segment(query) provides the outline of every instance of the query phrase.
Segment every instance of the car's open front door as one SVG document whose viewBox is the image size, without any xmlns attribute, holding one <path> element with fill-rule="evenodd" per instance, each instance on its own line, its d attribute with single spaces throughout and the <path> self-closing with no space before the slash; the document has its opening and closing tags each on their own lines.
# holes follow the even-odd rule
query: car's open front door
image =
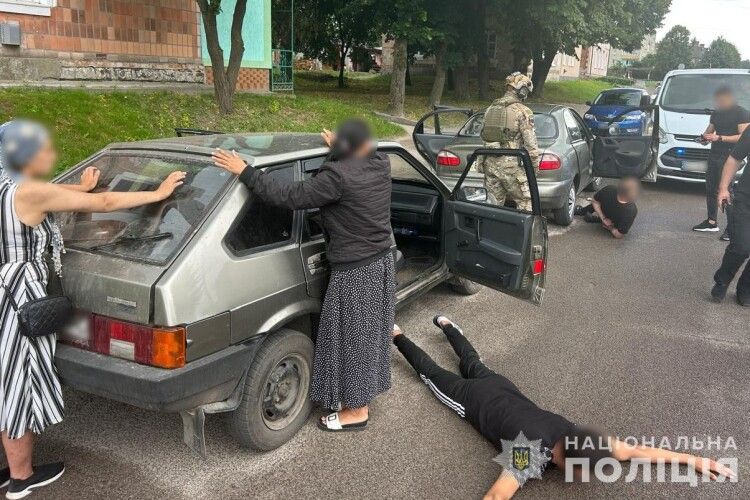
<svg viewBox="0 0 750 500">
<path fill-rule="evenodd" d="M 479 149 L 469 157 L 468 165 L 446 204 L 444 215 L 445 247 L 446 263 L 453 274 L 539 305 L 543 299 L 547 251 L 547 231 L 546 222 L 541 213 L 541 206 L 534 171 L 528 153 L 524 150 Z M 532 200 L 532 211 L 526 211 L 515 208 L 510 200 L 512 196 L 508 196 L 501 206 L 492 202 L 499 198 L 496 191 L 491 196 L 482 188 L 463 185 L 468 173 L 478 158 L 505 157 L 505 166 L 511 165 L 510 171 L 514 170 L 511 161 L 517 164 L 519 170 L 510 176 L 511 181 L 520 179 L 523 172 L 528 182 Z M 494 185 L 495 178 L 487 185 Z"/>
<path fill-rule="evenodd" d="M 455 138 L 461 128 L 473 114 L 473 110 L 461 108 L 436 107 L 434 111 L 421 118 L 414 127 L 413 134 L 413 141 L 418 152 L 430 165 L 434 166 L 438 153 Z"/>
<path fill-rule="evenodd" d="M 593 152 L 593 174 L 598 177 L 613 178 L 621 178 L 627 176 L 635 176 L 645 181 L 656 182 L 659 124 L 659 108 L 644 101 L 641 106 L 624 111 L 611 119 L 609 123 L 614 123 L 625 115 L 645 111 L 651 115 L 646 125 L 641 128 L 639 135 L 615 135 L 597 136 L 594 141 Z M 613 134 L 618 127 L 610 127 Z"/>
</svg>

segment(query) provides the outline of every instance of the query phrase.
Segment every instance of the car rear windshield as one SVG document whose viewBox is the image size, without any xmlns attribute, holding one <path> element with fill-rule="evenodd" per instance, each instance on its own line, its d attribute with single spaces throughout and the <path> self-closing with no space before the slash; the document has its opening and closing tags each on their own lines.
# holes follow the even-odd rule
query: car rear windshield
<svg viewBox="0 0 750 500">
<path fill-rule="evenodd" d="M 534 114 L 534 119 L 535 131 L 538 139 L 543 140 L 548 140 L 555 139 L 558 134 L 558 130 L 556 120 L 551 114 Z M 478 113 L 470 118 L 458 134 L 461 136 L 476 137 L 480 136 L 483 126 L 485 117 L 484 113 Z"/>
<path fill-rule="evenodd" d="M 85 167 L 93 166 L 101 171 L 98 187 L 92 192 L 126 192 L 155 190 L 170 172 L 179 170 L 187 172 L 185 182 L 165 201 L 131 209 L 97 214 L 77 213 L 61 214 L 58 220 L 67 247 L 161 265 L 167 263 L 186 242 L 216 203 L 232 178 L 226 171 L 210 165 L 209 161 L 202 161 L 156 155 L 126 154 L 117 153 L 102 156 L 83 166 L 62 179 L 62 183 L 78 183 Z"/>
<path fill-rule="evenodd" d="M 637 91 L 611 91 L 607 92 L 602 92 L 597 98 L 594 103 L 596 105 L 606 105 L 623 106 L 636 107 L 640 105 L 641 97 L 641 93 Z"/>
<path fill-rule="evenodd" d="M 660 103 L 663 108 L 669 111 L 692 113 L 704 113 L 708 114 L 712 111 L 715 91 L 721 86 L 728 86 L 732 89 L 740 105 L 750 109 L 750 73 L 746 74 L 685 74 L 672 76 L 665 83 L 661 94 Z"/>
</svg>

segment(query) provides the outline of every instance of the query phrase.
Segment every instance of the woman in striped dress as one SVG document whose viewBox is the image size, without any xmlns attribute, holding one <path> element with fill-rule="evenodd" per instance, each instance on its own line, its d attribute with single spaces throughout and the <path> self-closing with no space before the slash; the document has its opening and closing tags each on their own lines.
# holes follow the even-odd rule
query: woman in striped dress
<svg viewBox="0 0 750 500">
<path fill-rule="evenodd" d="M 0 388 L 0 428 L 9 468 L 0 471 L 0 487 L 8 486 L 6 497 L 10 499 L 23 498 L 34 489 L 51 483 L 62 475 L 65 467 L 60 463 L 32 467 L 32 435 L 41 433 L 46 427 L 60 422 L 63 417 L 62 392 L 54 365 L 56 335 L 29 338 L 20 333 L 16 311 L 8 297 L 12 293 L 18 306 L 47 295 L 48 273 L 45 254 L 50 249 L 56 273 L 61 271 L 60 254 L 63 250 L 61 235 L 51 216 L 53 212 L 106 212 L 130 208 L 164 200 L 181 184 L 185 174 L 180 172 L 171 173 L 156 191 L 125 193 L 106 192 L 97 194 L 88 193 L 97 186 L 99 171 L 92 168 L 85 171 L 79 185 L 56 185 L 43 181 L 52 174 L 57 155 L 46 130 L 35 122 L 13 121 L 0 126 L 0 248 Z"/>
</svg>

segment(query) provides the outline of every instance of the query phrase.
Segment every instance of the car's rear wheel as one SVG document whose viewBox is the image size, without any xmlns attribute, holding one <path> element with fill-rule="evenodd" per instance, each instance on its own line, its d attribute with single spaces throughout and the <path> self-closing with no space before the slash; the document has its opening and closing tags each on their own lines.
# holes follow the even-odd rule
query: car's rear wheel
<svg viewBox="0 0 750 500">
<path fill-rule="evenodd" d="M 575 207 L 577 193 L 575 183 L 572 183 L 564 206 L 553 211 L 553 217 L 556 224 L 563 226 L 568 226 L 573 222 Z"/>
<path fill-rule="evenodd" d="M 457 294 L 468 296 L 473 295 L 477 293 L 482 290 L 482 285 L 476 283 L 472 281 L 465 278 L 459 277 L 454 277 L 450 284 L 454 292 L 459 293 Z"/>
<path fill-rule="evenodd" d="M 259 451 L 268 451 L 279 447 L 292 438 L 305 423 L 311 411 L 309 393 L 314 347 L 310 338 L 299 332 L 283 329 L 272 335 L 263 342 L 249 368 L 244 386 L 240 406 L 231 414 L 231 432 L 242 446 Z"/>
</svg>

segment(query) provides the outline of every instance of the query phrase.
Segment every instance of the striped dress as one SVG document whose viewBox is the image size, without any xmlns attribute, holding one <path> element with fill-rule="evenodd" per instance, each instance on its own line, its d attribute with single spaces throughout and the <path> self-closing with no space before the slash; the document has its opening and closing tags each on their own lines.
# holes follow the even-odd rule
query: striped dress
<svg viewBox="0 0 750 500">
<path fill-rule="evenodd" d="M 60 384 L 54 364 L 56 341 L 55 335 L 30 339 L 19 332 L 16 313 L 7 297 L 6 289 L 0 286 L 0 429 L 13 439 L 20 438 L 29 430 L 39 434 L 48 426 L 60 422 L 63 417 L 63 398 Z M 52 242 L 53 224 L 49 218 L 34 228 L 24 225 L 16 215 L 14 199 L 18 185 L 14 183 L 4 174 L 0 178 L 0 278 L 13 293 L 18 306 L 24 304 L 31 298 L 45 297 L 49 272 L 43 255 Z"/>
</svg>

